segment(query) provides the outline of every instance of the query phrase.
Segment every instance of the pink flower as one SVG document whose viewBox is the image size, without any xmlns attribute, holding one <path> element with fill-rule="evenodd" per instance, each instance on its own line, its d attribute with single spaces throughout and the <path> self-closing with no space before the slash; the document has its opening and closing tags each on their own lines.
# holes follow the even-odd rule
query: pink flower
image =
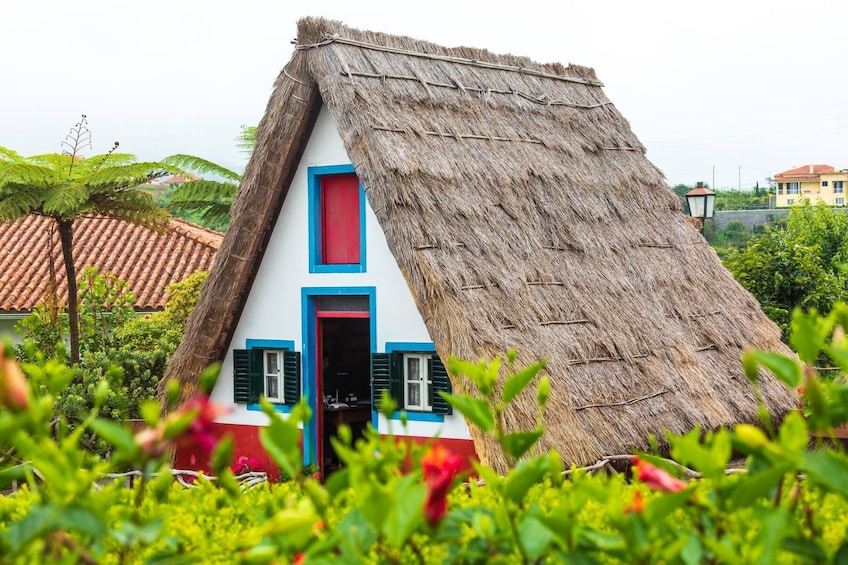
<svg viewBox="0 0 848 565">
<path fill-rule="evenodd" d="M 205 453 L 210 453 L 217 442 L 217 438 L 214 432 L 214 425 L 216 418 L 229 412 L 228 408 L 210 402 L 208 396 L 197 396 L 186 403 L 175 415 L 179 416 L 192 411 L 197 411 L 196 416 L 189 426 L 186 434 L 176 440 L 179 446 L 185 446 L 193 442 Z"/>
<path fill-rule="evenodd" d="M 438 523 L 447 513 L 447 496 L 452 481 L 462 466 L 462 458 L 458 455 L 450 452 L 438 444 L 434 444 L 422 458 L 421 463 L 426 484 L 428 489 L 424 509 L 425 517 L 431 525 Z"/>
<path fill-rule="evenodd" d="M 669 492 L 677 492 L 686 488 L 686 484 L 670 475 L 665 471 L 652 465 L 638 457 L 633 457 L 632 461 L 636 467 L 638 480 L 644 483 L 650 488 L 654 490 Z"/>
<path fill-rule="evenodd" d="M 14 360 L 5 357 L 2 343 L 0 343 L 0 405 L 12 411 L 22 411 L 28 409 L 30 402 L 30 387 L 20 368 Z"/>
</svg>

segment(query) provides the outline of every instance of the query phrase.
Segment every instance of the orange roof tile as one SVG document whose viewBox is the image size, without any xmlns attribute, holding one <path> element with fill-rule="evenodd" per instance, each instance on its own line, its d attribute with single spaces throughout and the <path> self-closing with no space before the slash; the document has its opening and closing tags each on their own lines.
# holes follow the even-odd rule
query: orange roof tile
<svg viewBox="0 0 848 565">
<path fill-rule="evenodd" d="M 161 181 L 164 184 L 180 183 L 184 183 L 190 181 L 195 181 L 199 180 L 199 176 L 189 173 L 185 175 L 178 174 Z"/>
<path fill-rule="evenodd" d="M 822 164 L 816 165 L 806 165 L 788 170 L 774 175 L 774 179 L 777 181 L 784 180 L 794 180 L 811 179 L 816 178 L 822 174 L 835 172 L 835 168 L 833 166 Z"/>
<path fill-rule="evenodd" d="M 102 272 L 111 272 L 128 283 L 136 296 L 135 309 L 150 310 L 163 308 L 166 300 L 165 288 L 170 284 L 184 279 L 196 270 L 209 270 L 223 235 L 178 219 L 172 219 L 168 230 L 161 233 L 123 221 L 98 217 L 78 220 L 74 225 L 74 251 L 77 274 L 86 266 L 95 266 Z M 58 236 L 51 218 L 31 214 L 15 222 L 0 223 L 0 312 L 29 312 L 44 299 L 50 277 L 50 258 L 52 258 L 62 303 L 67 300 L 67 283 Z"/>
</svg>

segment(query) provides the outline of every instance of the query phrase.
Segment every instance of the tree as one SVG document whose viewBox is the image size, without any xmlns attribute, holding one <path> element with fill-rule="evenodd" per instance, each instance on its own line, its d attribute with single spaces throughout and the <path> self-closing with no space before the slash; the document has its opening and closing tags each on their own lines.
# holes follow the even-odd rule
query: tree
<svg viewBox="0 0 848 565">
<path fill-rule="evenodd" d="M 9 149 L 0 148 L 0 221 L 13 221 L 29 214 L 40 214 L 53 219 L 60 238 L 63 260 L 68 283 L 68 306 L 71 363 L 79 363 L 79 325 L 77 279 L 73 258 L 73 224 L 79 218 L 98 215 L 126 221 L 156 229 L 162 229 L 167 225 L 168 213 L 154 202 L 151 196 L 135 187 L 174 171 L 173 167 L 157 162 L 138 162 L 135 156 L 115 152 L 120 144 L 116 141 L 109 152 L 85 158 L 80 151 L 91 147 L 91 136 L 86 116 L 82 115 L 81 120 L 73 126 L 62 144 L 62 154 L 47 154 L 24 157 Z"/>
<path fill-rule="evenodd" d="M 220 231 L 226 230 L 230 217 L 230 211 L 241 177 L 238 173 L 199 157 L 182 154 L 168 156 L 162 161 L 171 165 L 200 174 L 215 176 L 218 180 L 202 179 L 186 182 L 167 195 L 162 203 L 174 214 L 185 219 L 196 221 L 204 226 Z M 249 157 L 252 153 L 255 146 L 256 126 L 242 126 L 241 132 L 236 139 L 236 147 Z"/>
<path fill-rule="evenodd" d="M 750 240 L 746 249 L 730 250 L 724 255 L 724 263 L 738 281 L 759 300 L 765 313 L 782 328 L 786 336 L 793 308 L 813 309 L 826 314 L 836 302 L 848 300 L 847 279 L 841 267 L 848 262 L 848 214 L 821 204 L 813 206 L 808 204 L 791 209 L 785 225 L 767 226 L 763 234 Z"/>
</svg>

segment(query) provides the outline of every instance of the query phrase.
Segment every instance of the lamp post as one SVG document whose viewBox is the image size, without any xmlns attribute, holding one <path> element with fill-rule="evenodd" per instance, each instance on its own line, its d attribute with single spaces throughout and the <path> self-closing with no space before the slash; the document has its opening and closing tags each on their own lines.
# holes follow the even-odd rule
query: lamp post
<svg viewBox="0 0 848 565">
<path fill-rule="evenodd" d="M 703 186 L 703 182 L 698 182 L 696 188 L 685 194 L 687 201 L 690 215 L 695 218 L 700 218 L 702 221 L 700 231 L 703 235 L 705 220 L 714 216 L 714 209 L 716 193 Z"/>
</svg>

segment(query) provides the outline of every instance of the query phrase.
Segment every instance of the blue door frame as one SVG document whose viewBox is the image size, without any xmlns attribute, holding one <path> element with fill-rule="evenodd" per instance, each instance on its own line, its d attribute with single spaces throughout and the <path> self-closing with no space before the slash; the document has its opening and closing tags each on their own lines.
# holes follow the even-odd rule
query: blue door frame
<svg viewBox="0 0 848 565">
<path fill-rule="evenodd" d="M 309 422 L 305 424 L 303 432 L 303 456 L 305 465 L 313 464 L 320 467 L 323 463 L 318 460 L 319 447 L 322 438 L 319 437 L 320 424 L 318 420 L 319 408 L 319 393 L 318 323 L 317 298 L 321 296 L 368 296 L 369 312 L 368 310 L 371 354 L 376 352 L 376 287 L 370 286 L 364 287 L 303 287 L 301 292 L 302 332 L 303 339 L 302 352 L 303 395 L 306 399 L 313 415 Z"/>
</svg>

